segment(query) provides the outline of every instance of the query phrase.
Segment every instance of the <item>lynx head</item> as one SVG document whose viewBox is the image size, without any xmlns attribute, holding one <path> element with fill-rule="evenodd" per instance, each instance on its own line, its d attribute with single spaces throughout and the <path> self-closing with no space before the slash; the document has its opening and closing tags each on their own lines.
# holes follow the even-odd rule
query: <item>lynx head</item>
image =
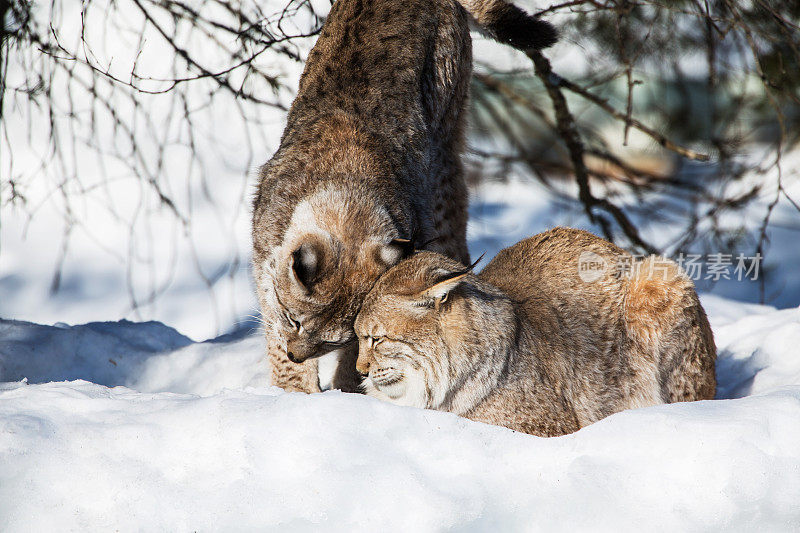
<svg viewBox="0 0 800 533">
<path fill-rule="evenodd" d="M 283 242 L 275 251 L 259 283 L 265 304 L 261 306 L 273 316 L 266 316 L 276 337 L 282 341 L 291 360 L 299 363 L 354 343 L 353 322 L 364 297 L 380 275 L 410 252 L 410 241 L 396 237 L 397 230 L 385 220 L 379 209 L 360 209 L 358 202 L 332 194 L 322 194 L 314 197 L 298 206 Z"/>
<path fill-rule="evenodd" d="M 475 343 L 474 330 L 478 323 L 474 311 L 477 300 L 483 298 L 486 288 L 471 271 L 473 266 L 467 267 L 444 256 L 433 252 L 420 252 L 402 261 L 383 275 L 366 297 L 355 322 L 355 330 L 359 340 L 358 371 L 365 376 L 363 386 L 367 394 L 399 404 L 427 408 L 439 408 L 445 400 L 453 383 L 457 381 L 465 365 L 469 366 L 463 345 Z"/>
</svg>

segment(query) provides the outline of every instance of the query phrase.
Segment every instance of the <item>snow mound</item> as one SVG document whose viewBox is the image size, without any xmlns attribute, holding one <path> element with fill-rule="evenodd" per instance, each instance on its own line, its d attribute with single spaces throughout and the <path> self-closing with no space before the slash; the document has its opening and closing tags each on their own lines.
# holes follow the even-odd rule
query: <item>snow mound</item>
<svg viewBox="0 0 800 533">
<path fill-rule="evenodd" d="M 717 392 L 717 398 L 738 398 L 762 391 L 769 391 L 787 384 L 800 385 L 800 309 L 796 308 L 748 316 L 726 325 L 718 327 L 715 331 L 718 349 L 717 375 L 719 382 Z"/>
<path fill-rule="evenodd" d="M 544 439 L 470 421 L 445 413 L 394 406 L 366 397 L 333 392 L 311 395 L 288 393 L 268 386 L 262 339 L 257 335 L 240 335 L 197 344 L 161 324 L 121 322 L 60 328 L 0 320 L 0 415 L 0 531 L 61 530 L 319 530 L 494 530 L 798 530 L 800 526 L 800 340 L 800 311 L 742 306 L 719 298 L 706 299 L 720 354 L 718 365 L 719 398 L 714 401 L 667 405 L 619 413 L 569 436 Z"/>
<path fill-rule="evenodd" d="M 0 321 L 0 381 L 19 381 L 23 379 L 33 383 L 82 379 L 110 387 L 122 385 L 144 392 L 160 392 L 164 391 L 210 395 L 227 388 L 240 388 L 252 385 L 268 385 L 268 369 L 264 358 L 263 340 L 245 330 L 210 341 L 196 343 L 169 327 L 157 322 L 134 323 L 126 320 L 73 326 L 62 324 L 46 326 L 17 321 Z"/>
</svg>

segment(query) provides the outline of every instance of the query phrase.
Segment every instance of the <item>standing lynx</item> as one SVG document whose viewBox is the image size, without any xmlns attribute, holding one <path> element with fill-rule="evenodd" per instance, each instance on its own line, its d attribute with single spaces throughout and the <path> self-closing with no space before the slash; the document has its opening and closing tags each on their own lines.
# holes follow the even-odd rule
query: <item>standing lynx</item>
<svg viewBox="0 0 800 533">
<path fill-rule="evenodd" d="M 552 27 L 499 0 L 337 0 L 307 61 L 278 151 L 261 170 L 253 216 L 253 271 L 268 341 L 273 383 L 286 389 L 310 392 L 320 390 L 316 357 L 334 351 L 338 359 L 332 386 L 356 391 L 354 318 L 362 301 L 376 279 L 417 243 L 431 241 L 432 248 L 458 261 L 469 261 L 465 238 L 467 197 L 460 159 L 463 137 L 463 116 L 471 72 L 471 46 L 466 8 L 497 39 L 525 49 L 546 46 L 556 38 Z"/>
<path fill-rule="evenodd" d="M 713 399 L 715 391 L 715 349 L 712 333 L 691 281 L 674 262 L 653 256 L 640 262 L 609 242 L 581 230 L 555 228 L 503 250 L 479 275 L 443 255 L 423 251 L 404 260 L 383 275 L 368 295 L 354 325 L 361 344 L 356 368 L 367 376 L 363 383 L 367 394 L 399 404 L 449 411 L 473 419 L 541 436 L 567 434 L 620 410 L 669 402 Z M 614 267 L 628 262 L 632 270 L 626 275 Z"/>
</svg>

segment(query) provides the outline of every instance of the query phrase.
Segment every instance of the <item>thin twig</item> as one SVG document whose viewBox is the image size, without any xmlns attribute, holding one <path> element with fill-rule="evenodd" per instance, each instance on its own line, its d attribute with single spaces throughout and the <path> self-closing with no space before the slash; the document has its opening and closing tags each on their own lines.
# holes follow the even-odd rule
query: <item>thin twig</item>
<svg viewBox="0 0 800 533">
<path fill-rule="evenodd" d="M 597 198 L 592 193 L 589 181 L 589 173 L 584 161 L 584 148 L 573 117 L 570 112 L 566 99 L 561 91 L 548 59 L 540 51 L 530 51 L 526 54 L 534 63 L 536 75 L 543 83 L 553 104 L 559 134 L 567 147 L 569 152 L 579 190 L 579 199 L 591 221 L 601 224 L 606 233 L 610 233 L 608 226 L 604 224 L 603 219 L 595 215 L 593 208 L 598 207 L 611 214 L 626 236 L 633 244 L 640 247 L 648 253 L 656 253 L 658 249 L 643 240 L 635 226 L 621 209 L 604 198 Z"/>
</svg>

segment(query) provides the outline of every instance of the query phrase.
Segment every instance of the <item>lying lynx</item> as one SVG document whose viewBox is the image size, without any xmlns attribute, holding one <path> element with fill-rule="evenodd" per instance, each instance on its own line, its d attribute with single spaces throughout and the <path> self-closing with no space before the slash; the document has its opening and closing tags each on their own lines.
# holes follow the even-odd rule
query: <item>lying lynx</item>
<svg viewBox="0 0 800 533">
<path fill-rule="evenodd" d="M 712 333 L 691 281 L 674 262 L 653 256 L 641 262 L 631 262 L 632 256 L 610 243 L 582 230 L 555 228 L 503 250 L 478 276 L 462 265 L 437 253 L 419 252 L 385 272 L 368 295 L 354 325 L 361 344 L 356 368 L 366 376 L 363 384 L 367 394 L 399 404 L 449 411 L 472 419 L 542 436 L 567 434 L 620 410 L 670 402 L 712 399 L 715 393 L 715 349 Z M 627 274 L 616 267 L 627 263 L 631 268 Z"/>
<path fill-rule="evenodd" d="M 345 390 L 356 390 L 354 319 L 364 297 L 378 276 L 402 258 L 411 244 L 432 241 L 432 249 L 460 261 L 469 261 L 466 243 L 467 196 L 460 159 L 463 140 L 463 116 L 471 72 L 471 49 L 467 12 L 454 0 L 337 0 L 307 61 L 278 151 L 262 169 L 253 211 L 253 270 L 268 341 L 273 383 L 288 390 L 319 391 L 316 356 L 337 351 L 340 357 L 332 385 Z M 459 0 L 495 37 L 514 46 L 536 48 L 550 44 L 556 36 L 552 27 L 499 0 Z"/>
</svg>

